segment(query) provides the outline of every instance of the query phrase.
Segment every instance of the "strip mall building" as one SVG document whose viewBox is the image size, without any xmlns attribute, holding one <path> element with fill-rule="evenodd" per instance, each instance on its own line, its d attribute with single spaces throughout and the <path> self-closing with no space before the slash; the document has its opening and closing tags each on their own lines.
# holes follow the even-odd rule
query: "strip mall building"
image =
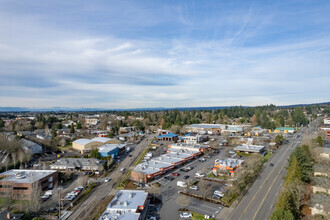
<svg viewBox="0 0 330 220">
<path fill-rule="evenodd" d="M 174 144 L 170 144 L 166 154 L 160 156 L 139 164 L 132 170 L 131 175 L 131 180 L 141 183 L 145 183 L 150 181 L 161 175 L 162 175 L 190 161 L 199 157 L 206 149 L 210 148 L 209 146 L 195 145 L 190 145 L 180 144 L 182 145 Z"/>
</svg>

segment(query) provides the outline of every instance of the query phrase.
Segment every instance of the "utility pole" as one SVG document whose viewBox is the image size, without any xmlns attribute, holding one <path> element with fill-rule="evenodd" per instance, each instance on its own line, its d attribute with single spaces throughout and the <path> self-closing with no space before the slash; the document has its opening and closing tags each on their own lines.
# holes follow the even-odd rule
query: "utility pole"
<svg viewBox="0 0 330 220">
<path fill-rule="evenodd" d="M 58 187 L 57 190 L 58 188 L 59 196 L 59 212 L 58 219 L 60 220 L 61 218 L 61 195 L 60 190 L 61 192 L 62 187 Z"/>
</svg>

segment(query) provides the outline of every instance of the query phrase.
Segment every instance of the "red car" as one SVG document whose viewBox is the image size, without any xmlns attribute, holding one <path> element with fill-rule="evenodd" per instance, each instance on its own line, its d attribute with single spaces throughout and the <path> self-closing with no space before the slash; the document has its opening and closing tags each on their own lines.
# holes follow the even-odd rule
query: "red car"
<svg viewBox="0 0 330 220">
<path fill-rule="evenodd" d="M 175 172 L 173 172 L 172 175 L 175 176 L 179 176 L 179 174 Z"/>
</svg>

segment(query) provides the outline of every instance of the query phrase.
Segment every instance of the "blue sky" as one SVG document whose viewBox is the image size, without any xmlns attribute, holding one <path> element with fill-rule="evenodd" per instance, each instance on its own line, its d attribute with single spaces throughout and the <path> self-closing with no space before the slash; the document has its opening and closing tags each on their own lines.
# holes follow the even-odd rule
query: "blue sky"
<svg viewBox="0 0 330 220">
<path fill-rule="evenodd" d="M 1 0 L 0 8 L 0 106 L 45 107 L 59 106 L 68 107 L 130 108 L 141 107 L 173 107 L 246 105 L 311 103 L 329 101 L 330 75 L 330 1 L 286 1 L 222 1 L 218 0 L 212 1 L 95 1 Z"/>
</svg>

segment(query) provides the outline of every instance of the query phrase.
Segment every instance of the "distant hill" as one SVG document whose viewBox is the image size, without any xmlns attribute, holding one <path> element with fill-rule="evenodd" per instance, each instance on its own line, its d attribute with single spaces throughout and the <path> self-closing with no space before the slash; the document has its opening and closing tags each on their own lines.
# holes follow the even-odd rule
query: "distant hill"
<svg viewBox="0 0 330 220">
<path fill-rule="evenodd" d="M 214 110 L 234 107 L 236 106 L 215 106 L 213 107 L 189 107 L 167 108 L 163 107 L 149 108 L 142 108 L 120 109 L 114 109 L 92 108 L 76 108 L 62 107 L 40 108 L 15 107 L 0 107 L 0 112 L 87 112 L 108 111 L 157 111 L 172 110 L 176 109 L 180 111 L 201 110 Z M 280 108 L 289 108 L 302 106 L 315 105 L 329 105 L 330 103 L 330 102 L 324 102 L 324 103 L 302 104 L 287 105 L 279 106 L 276 107 Z M 254 106 L 239 106 L 244 108 L 251 107 L 256 107 Z"/>
</svg>

